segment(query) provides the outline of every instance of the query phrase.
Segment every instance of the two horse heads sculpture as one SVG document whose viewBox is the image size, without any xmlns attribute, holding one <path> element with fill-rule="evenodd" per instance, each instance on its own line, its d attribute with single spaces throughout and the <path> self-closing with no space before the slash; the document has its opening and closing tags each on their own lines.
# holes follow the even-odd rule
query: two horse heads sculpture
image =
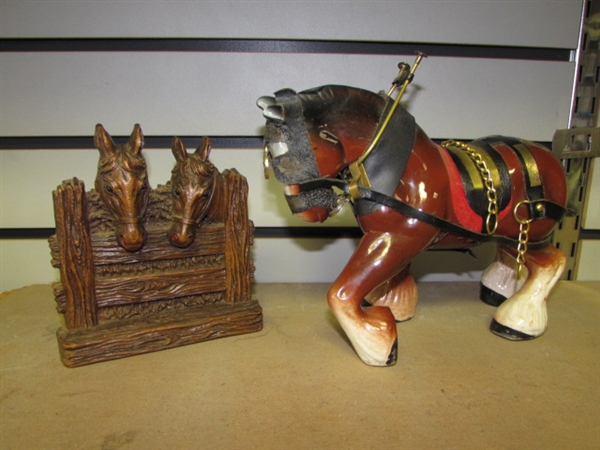
<svg viewBox="0 0 600 450">
<path fill-rule="evenodd" d="M 149 200 L 148 178 L 145 160 L 142 154 L 144 140 L 141 128 L 136 124 L 127 144 L 116 144 L 101 124 L 97 124 L 94 142 L 100 153 L 95 188 L 104 204 L 113 217 L 116 238 L 119 245 L 129 252 L 135 252 L 141 249 L 146 241 L 147 233 L 144 226 L 144 216 Z M 193 154 L 189 154 L 180 138 L 174 137 L 172 143 L 172 151 L 176 160 L 171 179 L 172 209 L 171 226 L 167 234 L 168 239 L 172 245 L 182 248 L 188 247 L 193 242 L 196 229 L 201 222 L 219 222 L 224 220 L 226 213 L 223 209 L 224 177 L 208 159 L 211 148 L 209 140 L 206 136 Z"/>
<path fill-rule="evenodd" d="M 466 143 L 450 140 L 440 145 L 431 140 L 398 101 L 412 77 L 416 64 L 410 71 L 405 63 L 387 96 L 348 86 L 328 85 L 297 93 L 290 89 L 279 90 L 274 96 L 261 97 L 257 102 L 266 119 L 265 148 L 265 169 L 271 166 L 279 182 L 285 185 L 284 192 L 292 212 L 309 222 L 322 222 L 348 201 L 364 234 L 356 250 L 328 291 L 328 303 L 361 360 L 372 366 L 393 365 L 397 358 L 397 322 L 414 316 L 417 300 L 416 283 L 408 271 L 411 260 L 427 249 L 463 249 L 482 242 L 497 242 L 497 258 L 482 276 L 481 299 L 497 307 L 490 329 L 495 333 L 511 340 L 524 340 L 540 336 L 547 327 L 546 297 L 564 270 L 565 256 L 549 242 L 554 227 L 564 214 L 567 195 L 565 177 L 560 162 L 542 145 L 514 138 L 493 136 Z M 394 101 L 392 94 L 395 88 L 402 88 Z"/>
</svg>

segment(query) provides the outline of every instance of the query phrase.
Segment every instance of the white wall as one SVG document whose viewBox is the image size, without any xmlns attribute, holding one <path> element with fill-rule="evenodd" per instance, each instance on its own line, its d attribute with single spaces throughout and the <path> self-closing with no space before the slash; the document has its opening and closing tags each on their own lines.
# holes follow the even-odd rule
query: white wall
<svg viewBox="0 0 600 450">
<path fill-rule="evenodd" d="M 376 91 L 387 90 L 401 60 L 411 63 L 414 55 L 389 56 L 333 54 L 203 52 L 37 52 L 31 53 L 0 53 L 0 136 L 92 136 L 95 123 L 102 123 L 112 135 L 129 135 L 134 123 L 140 123 L 146 135 L 237 136 L 260 135 L 264 121 L 255 104 L 257 98 L 287 86 L 300 90 L 324 84 L 346 84 Z M 62 1 L 1 1 L 0 6 L 0 32 L 3 37 L 185 37 L 365 40 L 576 48 L 582 0 L 505 2 L 493 0 L 454 1 L 250 1 L 190 2 L 122 1 L 118 2 Z M 490 134 L 503 134 L 550 142 L 555 129 L 566 127 L 569 116 L 574 63 L 480 58 L 431 57 L 422 63 L 405 101 L 422 128 L 433 138 L 474 138 Z M 91 188 L 97 162 L 96 150 L 0 150 L 0 228 L 54 227 L 51 192 L 63 180 L 77 176 Z M 353 239 L 257 239 L 253 251 L 258 282 L 285 281 L 333 281 L 356 245 Z M 307 226 L 291 216 L 275 180 L 263 180 L 260 149 L 215 149 L 211 159 L 220 169 L 235 167 L 248 178 L 250 186 L 250 215 L 256 226 Z M 1 291 L 33 283 L 48 283 L 58 276 L 50 266 L 48 245 L 44 240 L 0 240 Z M 459 254 L 424 254 L 414 264 L 419 280 L 475 280 L 493 253 L 487 246 L 477 249 L 478 260 Z M 146 149 L 152 186 L 167 182 L 173 161 L 169 149 Z M 354 225 L 353 217 L 348 211 L 325 226 Z"/>
</svg>

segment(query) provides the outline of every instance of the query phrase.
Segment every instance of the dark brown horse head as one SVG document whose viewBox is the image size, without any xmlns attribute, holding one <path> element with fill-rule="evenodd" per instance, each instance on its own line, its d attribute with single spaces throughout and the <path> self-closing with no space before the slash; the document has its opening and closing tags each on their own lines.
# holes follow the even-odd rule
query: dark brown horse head
<svg viewBox="0 0 600 450">
<path fill-rule="evenodd" d="M 125 250 L 132 252 L 139 250 L 143 246 L 147 235 L 143 224 L 143 220 L 149 196 L 149 192 L 145 159 L 141 153 L 144 139 L 140 126 L 136 124 L 127 143 L 122 145 L 117 145 L 101 124 L 97 124 L 95 133 L 94 142 L 100 153 L 97 175 L 95 181 L 95 187 L 105 205 L 114 218 L 116 239 Z"/>
<path fill-rule="evenodd" d="M 315 189 L 309 192 L 300 192 L 298 185 L 321 177 L 334 177 L 362 154 L 374 134 L 386 102 L 382 96 L 362 89 L 345 86 L 329 85 L 297 93 L 289 88 L 276 92 L 274 97 L 261 97 L 257 103 L 267 120 L 264 140 L 266 161 L 271 165 L 278 181 L 285 185 L 285 194 L 293 213 L 310 222 L 323 222 L 337 206 L 337 198 L 332 189 Z"/>
<path fill-rule="evenodd" d="M 182 248 L 188 247 L 194 241 L 196 228 L 206 216 L 215 191 L 215 182 L 218 175 L 218 170 L 208 159 L 211 148 L 209 137 L 205 137 L 194 153 L 189 153 L 180 138 L 175 137 L 172 142 L 172 152 L 176 159 L 176 163 L 172 171 L 171 181 L 173 206 L 172 215 L 172 223 L 167 236 L 170 242 L 175 246 Z"/>
</svg>

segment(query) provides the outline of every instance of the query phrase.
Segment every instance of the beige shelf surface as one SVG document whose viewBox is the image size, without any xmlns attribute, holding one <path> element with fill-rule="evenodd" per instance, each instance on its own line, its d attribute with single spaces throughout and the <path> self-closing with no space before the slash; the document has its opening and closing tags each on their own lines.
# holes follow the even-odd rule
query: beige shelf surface
<svg viewBox="0 0 600 450">
<path fill-rule="evenodd" d="M 1 298 L 0 449 L 265 449 L 523 449 L 600 449 L 600 283 L 561 281 L 549 298 L 549 328 L 544 336 L 529 342 L 509 342 L 490 333 L 487 328 L 494 309 L 478 300 L 478 283 L 420 283 L 420 302 L 416 318 L 399 326 L 399 362 L 392 368 L 372 368 L 359 361 L 326 305 L 327 284 L 257 284 L 254 295 L 264 310 L 264 329 L 257 333 L 233 337 L 72 369 L 64 368 L 59 359 L 55 333 L 61 324 L 49 285 L 36 285 L 9 292 Z"/>
</svg>

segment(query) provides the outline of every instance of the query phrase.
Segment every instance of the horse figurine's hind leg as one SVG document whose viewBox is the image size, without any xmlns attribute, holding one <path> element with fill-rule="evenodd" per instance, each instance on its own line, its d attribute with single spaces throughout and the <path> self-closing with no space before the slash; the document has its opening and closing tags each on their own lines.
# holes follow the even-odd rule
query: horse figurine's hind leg
<svg viewBox="0 0 600 450">
<path fill-rule="evenodd" d="M 521 266 L 521 271 L 517 277 L 519 265 L 514 255 L 509 249 L 498 245 L 495 259 L 483 272 L 480 285 L 481 286 L 480 295 L 481 300 L 490 305 L 496 307 L 501 305 L 507 298 L 511 297 L 519 290 L 526 278 L 527 267 Z"/>
<path fill-rule="evenodd" d="M 547 314 L 546 301 L 549 294 L 564 270 L 566 259 L 563 253 L 553 245 L 549 244 L 541 249 L 530 250 L 524 255 L 526 271 L 522 284 L 515 293 L 511 295 L 497 308 L 490 328 L 494 333 L 511 340 L 523 340 L 532 339 L 543 334 L 547 327 Z M 506 283 L 501 281 L 498 286 L 498 290 L 505 288 Z M 513 281 L 520 277 L 517 272 L 512 274 Z M 500 277 L 497 279 L 502 280 L 507 277 Z M 505 256 L 504 261 L 509 260 Z M 500 270 L 505 272 L 505 268 Z"/>
</svg>

